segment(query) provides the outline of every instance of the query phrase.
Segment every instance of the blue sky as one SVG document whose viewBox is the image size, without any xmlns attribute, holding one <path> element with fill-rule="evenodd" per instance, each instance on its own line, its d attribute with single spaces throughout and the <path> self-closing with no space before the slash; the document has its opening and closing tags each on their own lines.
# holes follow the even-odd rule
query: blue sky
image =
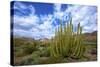
<svg viewBox="0 0 100 67">
<path fill-rule="evenodd" d="M 28 2 L 14 1 L 12 2 L 11 3 L 11 16 L 13 20 L 12 22 L 14 26 L 13 29 L 13 34 L 18 36 L 27 37 L 31 37 L 35 39 L 52 38 L 50 37 L 54 36 L 54 33 L 55 29 L 59 27 L 59 25 L 61 19 L 64 24 L 68 24 L 66 23 L 69 22 L 69 21 L 72 16 L 73 26 L 74 24 L 74 29 L 76 29 L 78 23 L 80 22 L 80 23 L 83 28 L 83 33 L 89 33 L 97 30 L 97 7 L 95 6 L 91 6 L 79 5 L 63 4 L 48 3 L 44 3 Z"/>
</svg>

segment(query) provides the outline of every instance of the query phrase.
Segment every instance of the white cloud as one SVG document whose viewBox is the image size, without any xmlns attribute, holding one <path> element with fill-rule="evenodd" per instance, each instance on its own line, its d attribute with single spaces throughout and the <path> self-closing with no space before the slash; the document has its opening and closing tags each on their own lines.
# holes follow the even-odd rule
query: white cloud
<svg viewBox="0 0 100 67">
<path fill-rule="evenodd" d="M 21 25 L 25 27 L 30 26 L 28 25 L 33 25 L 32 29 L 26 31 L 22 30 L 18 29 L 20 30 L 16 30 L 14 31 L 16 35 L 18 33 L 16 33 L 17 31 L 20 35 L 24 36 L 28 36 L 29 35 L 35 38 L 35 39 L 44 38 L 50 38 L 52 35 L 53 34 L 52 31 L 51 18 L 52 20 L 51 15 L 48 15 L 45 21 L 44 20 L 42 24 L 39 24 L 37 23 L 39 19 L 38 17 L 34 16 L 21 17 L 17 16 L 13 17 L 16 19 L 14 19 L 14 23 L 20 24 Z M 29 32 L 30 32 L 30 33 L 29 34 Z M 32 33 L 34 34 L 31 34 Z"/>
<path fill-rule="evenodd" d="M 14 15 L 13 18 L 14 23 L 24 26 L 28 26 L 31 25 L 35 26 L 37 23 L 38 21 L 39 23 L 39 18 L 36 14 L 35 16 L 35 10 L 34 6 L 30 5 L 27 6 L 20 2 L 14 2 L 14 9 L 17 9 L 22 12 L 20 13 L 23 13 L 25 11 L 21 9 L 29 9 L 30 11 L 29 15 L 25 16 Z"/>
<path fill-rule="evenodd" d="M 97 31 L 97 13 L 95 13 L 90 16 L 87 17 L 89 18 L 85 21 L 84 19 L 83 22 L 87 22 L 82 24 L 84 24 L 83 27 L 83 33 L 90 32 Z"/>
<path fill-rule="evenodd" d="M 36 15 L 30 16 L 20 17 L 22 16 L 16 16 L 15 14 L 14 19 L 14 23 L 15 23 L 25 26 L 32 25 L 30 24 L 36 25 L 36 24 L 39 20 L 39 19 Z"/>
<path fill-rule="evenodd" d="M 41 38 L 51 38 L 51 37 L 53 34 L 52 29 L 53 31 L 52 24 L 52 15 L 48 15 L 46 16 L 42 16 L 40 19 L 44 20 L 43 21 L 43 23 L 39 25 L 38 26 L 38 30 L 40 30 L 38 34 L 41 36 L 43 37 Z M 44 18 L 45 20 L 42 19 Z M 35 30 L 34 32 L 36 32 Z M 33 28 L 34 30 L 34 27 Z"/>
<path fill-rule="evenodd" d="M 14 2 L 14 3 L 13 7 L 14 5 L 13 9 L 26 9 L 28 7 L 20 2 L 16 2 L 18 1 Z"/>
<path fill-rule="evenodd" d="M 25 10 L 29 9 L 31 13 L 30 12 L 30 16 L 35 14 L 35 10 L 34 6 L 30 5 L 27 5 L 27 6 L 24 4 L 20 2 L 16 2 L 18 1 L 14 2 L 14 4 L 12 9 L 19 10 L 21 12 L 19 13 L 24 13 L 24 15 L 26 11 Z"/>
<path fill-rule="evenodd" d="M 61 4 L 54 4 L 54 9 L 56 12 L 60 12 L 61 10 Z"/>
<path fill-rule="evenodd" d="M 31 5 L 27 8 L 30 9 L 31 13 L 30 12 L 30 16 L 33 16 L 35 14 L 35 10 L 34 6 Z"/>
<path fill-rule="evenodd" d="M 84 33 L 87 32 L 93 32 L 94 30 L 93 29 L 97 30 L 96 29 L 97 25 L 97 16 L 96 7 L 92 6 L 87 6 L 79 5 L 75 5 L 73 6 L 69 6 L 68 9 L 67 8 L 65 13 L 67 13 L 71 12 L 72 17 L 73 21 L 73 23 L 76 27 L 78 24 L 79 22 L 83 28 Z"/>
<path fill-rule="evenodd" d="M 62 18 L 64 14 L 65 13 L 61 11 L 61 4 L 54 4 L 54 17 L 58 19 L 62 19 Z"/>
<path fill-rule="evenodd" d="M 33 37 L 30 35 L 34 34 L 32 32 L 23 30 L 24 29 L 13 29 L 13 31 L 14 33 L 12 34 L 17 35 L 23 37 Z"/>
</svg>

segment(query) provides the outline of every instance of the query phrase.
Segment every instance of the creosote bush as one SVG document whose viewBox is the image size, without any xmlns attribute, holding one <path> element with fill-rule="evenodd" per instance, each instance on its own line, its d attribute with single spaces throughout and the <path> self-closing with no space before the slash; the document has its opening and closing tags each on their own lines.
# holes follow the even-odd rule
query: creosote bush
<svg viewBox="0 0 100 67">
<path fill-rule="evenodd" d="M 82 26 L 81 28 L 80 24 L 79 22 L 77 29 L 77 30 L 76 34 L 73 30 L 72 17 L 69 23 L 67 23 L 67 26 L 65 23 L 63 27 L 62 22 L 60 23 L 60 27 L 57 27 L 59 28 L 55 30 L 55 35 L 52 39 L 50 45 L 50 51 L 51 57 L 68 57 L 77 58 L 81 58 L 83 56 L 85 47 L 83 43 Z"/>
</svg>

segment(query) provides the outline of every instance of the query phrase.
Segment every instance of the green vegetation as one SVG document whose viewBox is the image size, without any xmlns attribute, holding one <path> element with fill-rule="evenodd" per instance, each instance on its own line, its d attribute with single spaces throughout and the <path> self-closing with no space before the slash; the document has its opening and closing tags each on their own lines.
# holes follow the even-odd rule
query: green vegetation
<svg viewBox="0 0 100 67">
<path fill-rule="evenodd" d="M 34 39 L 18 37 L 14 37 L 12 41 L 13 41 L 13 45 L 12 43 L 14 50 L 14 65 L 22 65 L 39 64 L 49 64 L 58 63 L 75 62 L 90 61 L 94 61 L 97 60 L 97 40 L 96 36 L 98 35 L 92 35 L 90 36 L 91 32 L 87 37 L 86 34 L 82 34 L 82 27 L 81 27 L 79 22 L 76 34 L 73 30 L 72 18 L 69 23 L 66 25 L 67 24 L 62 25 L 62 21 L 60 24 L 60 27 L 57 27 L 59 28 L 55 30 L 55 36 L 50 39 L 34 40 Z"/>
<path fill-rule="evenodd" d="M 63 31 L 62 23 L 61 23 L 59 28 L 58 29 L 57 31 L 56 29 L 55 36 L 52 40 L 51 44 L 50 45 L 51 56 L 56 57 L 60 57 L 60 56 L 64 57 L 67 56 L 77 58 L 83 57 L 82 56 L 84 53 L 85 46 L 84 46 L 83 42 L 82 27 L 80 27 L 80 22 L 78 25 L 77 31 L 76 35 L 73 31 L 73 29 L 72 18 L 70 22 L 70 23 L 67 24 L 67 28 L 65 24 L 64 29 Z"/>
</svg>

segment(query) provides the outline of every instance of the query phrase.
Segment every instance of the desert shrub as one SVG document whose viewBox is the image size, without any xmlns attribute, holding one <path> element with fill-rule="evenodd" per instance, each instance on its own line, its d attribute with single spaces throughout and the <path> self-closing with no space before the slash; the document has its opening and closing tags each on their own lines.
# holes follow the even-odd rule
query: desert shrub
<svg viewBox="0 0 100 67">
<path fill-rule="evenodd" d="M 22 65 L 27 65 L 31 63 L 33 61 L 34 61 L 33 57 L 30 55 L 23 57 L 20 62 L 19 64 Z"/>
<path fill-rule="evenodd" d="M 37 59 L 40 58 L 39 54 L 40 56 L 40 52 L 38 51 L 34 51 L 32 54 L 24 56 L 20 59 L 19 65 L 25 65 L 36 64 L 40 62 L 41 61 Z"/>
<path fill-rule="evenodd" d="M 22 38 L 15 38 L 14 37 L 13 42 L 14 47 L 19 47 L 25 43 L 27 41 Z"/>
<path fill-rule="evenodd" d="M 40 51 L 34 51 L 32 54 L 33 57 L 37 56 L 40 57 Z"/>
<path fill-rule="evenodd" d="M 16 57 L 20 57 L 26 55 L 23 51 L 23 49 L 16 49 L 18 50 L 14 52 L 14 56 Z"/>
<path fill-rule="evenodd" d="M 45 57 L 49 57 L 50 56 L 50 52 L 48 48 L 49 47 L 46 47 L 40 51 L 40 56 L 43 57 L 44 56 Z"/>
<path fill-rule="evenodd" d="M 39 46 L 39 45 L 35 48 L 37 48 L 37 50 L 31 53 L 34 54 L 32 55 L 36 54 L 41 57 L 44 57 L 42 56 L 46 57 L 50 56 L 50 52 L 48 48 L 49 47 Z"/>
<path fill-rule="evenodd" d="M 27 54 L 31 54 L 32 52 L 37 50 L 36 45 L 35 47 L 34 43 L 30 42 L 25 42 L 23 46 L 20 48 L 22 48 L 24 53 Z"/>
</svg>

